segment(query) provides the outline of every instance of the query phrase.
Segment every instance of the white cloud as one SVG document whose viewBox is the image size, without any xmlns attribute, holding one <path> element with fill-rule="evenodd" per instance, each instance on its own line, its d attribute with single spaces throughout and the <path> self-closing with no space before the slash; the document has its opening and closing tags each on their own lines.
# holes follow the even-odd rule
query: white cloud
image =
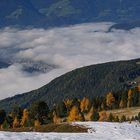
<svg viewBox="0 0 140 140">
<path fill-rule="evenodd" d="M 48 30 L 42 29 L 29 29 L 23 30 L 7 28 L 0 30 L 0 58 L 4 56 L 7 60 L 12 59 L 27 59 L 35 61 L 41 61 L 47 64 L 55 65 L 58 67 L 48 73 L 35 75 L 30 74 L 30 75 L 22 71 L 21 65 L 14 64 L 8 68 L 0 70 L 0 98 L 4 98 L 13 95 L 25 92 L 34 89 L 38 88 L 43 85 L 47 83 L 56 77 L 78 67 L 104 62 L 125 59 L 138 58 L 140 50 L 139 43 L 140 45 L 140 28 L 136 28 L 129 31 L 119 30 L 114 30 L 111 32 L 107 32 L 109 28 L 113 23 L 97 23 L 93 24 L 85 24 L 68 27 L 60 28 L 56 28 Z M 6 53 L 6 56 L 2 55 Z"/>
</svg>

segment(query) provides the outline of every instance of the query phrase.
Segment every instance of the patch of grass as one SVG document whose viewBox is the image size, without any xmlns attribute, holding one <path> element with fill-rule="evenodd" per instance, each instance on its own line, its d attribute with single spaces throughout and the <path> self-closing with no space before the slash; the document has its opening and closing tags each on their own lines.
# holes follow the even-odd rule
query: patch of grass
<svg viewBox="0 0 140 140">
<path fill-rule="evenodd" d="M 20 128 L 4 129 L 0 130 L 2 131 L 17 132 L 53 132 L 64 133 L 68 132 L 66 133 L 78 133 L 87 132 L 87 128 L 80 126 L 76 125 L 74 126 L 70 124 L 66 123 L 61 123 L 63 124 L 51 124 L 43 125 L 37 128 L 30 127 Z"/>
<path fill-rule="evenodd" d="M 132 118 L 132 116 L 134 116 L 138 115 L 138 114 L 140 111 L 140 107 L 134 107 L 130 108 L 126 108 L 122 109 L 112 110 L 107 111 L 107 115 L 108 114 L 112 113 L 114 116 L 119 116 L 117 117 L 121 118 L 121 116 L 125 115 L 127 117 Z"/>
<path fill-rule="evenodd" d="M 75 125 L 77 126 L 73 126 L 68 124 L 61 124 L 63 125 L 58 125 L 60 126 L 56 127 L 54 131 L 57 132 L 67 132 L 76 133 L 83 132 L 87 132 L 87 128 L 81 126 Z"/>
</svg>

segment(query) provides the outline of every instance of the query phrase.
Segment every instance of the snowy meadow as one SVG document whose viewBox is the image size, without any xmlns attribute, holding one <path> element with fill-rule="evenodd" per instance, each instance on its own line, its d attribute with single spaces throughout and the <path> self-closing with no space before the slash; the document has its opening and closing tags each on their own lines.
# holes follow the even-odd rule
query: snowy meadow
<svg viewBox="0 0 140 140">
<path fill-rule="evenodd" d="M 75 123 L 72 123 L 72 125 L 80 125 L 84 126 L 88 128 L 88 133 L 45 133 L 27 132 L 18 133 L 12 132 L 0 132 L 0 140 L 140 140 L 140 124 L 136 123 L 118 123 L 100 122 L 79 122 Z"/>
</svg>

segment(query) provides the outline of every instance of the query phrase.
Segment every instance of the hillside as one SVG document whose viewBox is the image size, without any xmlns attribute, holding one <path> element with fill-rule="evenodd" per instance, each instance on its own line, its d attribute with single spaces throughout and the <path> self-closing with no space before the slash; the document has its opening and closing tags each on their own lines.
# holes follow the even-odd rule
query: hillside
<svg viewBox="0 0 140 140">
<path fill-rule="evenodd" d="M 138 0 L 112 0 L 105 0 L 107 1 L 101 0 L 48 0 L 1 0 L 0 7 L 0 27 L 12 26 L 25 27 L 38 27 L 45 28 L 57 26 L 62 26 L 75 24 L 91 22 L 110 21 L 116 22 L 119 23 L 125 23 L 134 22 L 140 19 L 139 12 L 140 14 L 140 1 Z M 140 25 L 140 21 L 138 25 L 139 27 Z"/>
<path fill-rule="evenodd" d="M 50 107 L 55 103 L 57 103 L 67 98 L 82 98 L 85 96 L 90 98 L 91 99 L 94 97 L 99 96 L 103 96 L 109 92 L 111 91 L 115 91 L 116 92 L 121 90 L 125 90 L 134 86 L 140 83 L 140 59 L 135 59 L 137 60 L 124 61 L 112 62 L 101 64 L 93 65 L 77 69 L 72 71 L 53 80 L 53 81 L 39 89 L 26 93 L 2 100 L 0 102 L 0 107 L 4 109 L 8 110 L 11 108 L 16 104 L 20 105 L 22 107 L 28 107 L 32 102 L 40 100 L 46 101 L 47 103 Z"/>
<path fill-rule="evenodd" d="M 134 116 L 137 116 L 140 111 L 140 107 L 130 107 L 132 108 L 127 108 L 119 109 L 111 110 L 107 111 L 107 115 L 108 114 L 112 113 L 114 116 L 118 116 L 120 118 L 124 115 L 125 115 L 127 119 L 128 117 L 131 118 Z"/>
</svg>

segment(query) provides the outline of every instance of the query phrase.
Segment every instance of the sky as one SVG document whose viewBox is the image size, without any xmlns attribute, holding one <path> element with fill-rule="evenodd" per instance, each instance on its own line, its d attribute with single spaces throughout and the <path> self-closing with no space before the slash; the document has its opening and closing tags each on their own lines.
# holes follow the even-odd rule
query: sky
<svg viewBox="0 0 140 140">
<path fill-rule="evenodd" d="M 114 23 L 102 22 L 104 23 L 95 23 L 81 24 L 73 26 L 57 28 L 49 29 L 38 29 L 34 28 L 30 29 L 17 29 L 8 27 L 0 30 L 0 59 L 11 60 L 19 60 L 32 61 L 38 63 L 42 62 L 48 65 L 56 66 L 48 72 L 35 74 L 25 72 L 22 68 L 23 66 L 19 63 L 14 63 L 7 68 L 0 69 L 0 99 L 19 94 L 38 88 L 46 84 L 55 78 L 67 72 L 77 68 L 89 65 L 106 62 L 112 61 L 123 60 L 127 60 L 137 58 L 139 58 L 140 46 L 140 28 L 135 28 L 128 31 L 122 30 L 117 30 L 113 29 L 110 33 L 108 30 Z"/>
</svg>

